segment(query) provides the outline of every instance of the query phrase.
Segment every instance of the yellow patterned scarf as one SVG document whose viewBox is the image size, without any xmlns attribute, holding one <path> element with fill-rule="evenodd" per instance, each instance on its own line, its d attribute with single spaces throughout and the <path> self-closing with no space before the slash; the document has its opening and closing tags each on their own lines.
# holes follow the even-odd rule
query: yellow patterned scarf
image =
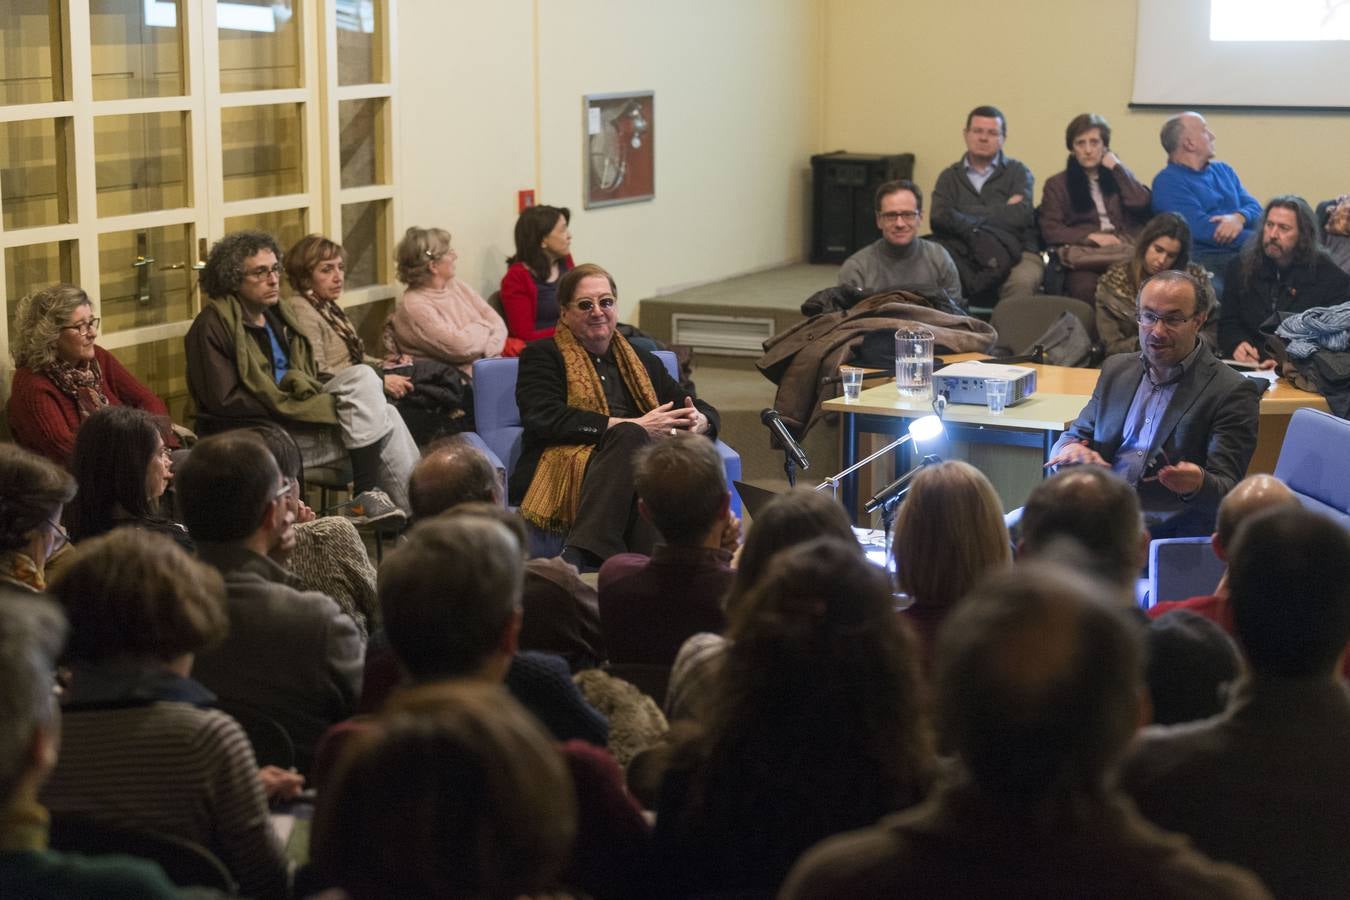
<svg viewBox="0 0 1350 900">
<path fill-rule="evenodd" d="M 575 520 L 583 477 L 594 445 L 588 444 L 551 445 L 543 453 L 520 510 L 526 521 L 546 531 L 564 534 Z M 576 409 L 608 415 L 609 409 L 600 380 L 587 352 L 566 327 L 559 327 L 553 336 L 563 359 L 567 388 L 567 405 Z M 615 332 L 610 345 L 625 386 L 636 403 L 640 412 L 645 413 L 658 405 L 651 379 L 636 352 L 621 334 Z"/>
</svg>

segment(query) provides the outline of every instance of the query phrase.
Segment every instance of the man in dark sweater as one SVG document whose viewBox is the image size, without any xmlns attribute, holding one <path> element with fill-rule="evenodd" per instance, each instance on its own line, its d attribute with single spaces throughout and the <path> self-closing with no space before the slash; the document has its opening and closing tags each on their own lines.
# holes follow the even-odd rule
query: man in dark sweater
<svg viewBox="0 0 1350 900">
<path fill-rule="evenodd" d="M 679 434 L 666 441 L 646 446 L 637 456 L 635 484 L 640 514 L 654 526 L 663 539 L 650 557 L 632 552 L 613 556 L 600 568 L 598 586 L 602 634 L 611 662 L 670 666 L 684 640 L 698 632 L 720 632 L 726 624 L 720 601 L 732 581 L 731 554 L 739 538 L 739 522 L 730 511 L 730 498 L 721 461 L 711 442 Z"/>
</svg>

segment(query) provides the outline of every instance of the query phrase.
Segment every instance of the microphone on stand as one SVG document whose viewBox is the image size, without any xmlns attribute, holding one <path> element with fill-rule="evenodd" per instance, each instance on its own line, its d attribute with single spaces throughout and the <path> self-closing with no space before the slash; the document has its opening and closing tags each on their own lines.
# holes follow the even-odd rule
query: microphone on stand
<svg viewBox="0 0 1350 900">
<path fill-rule="evenodd" d="M 761 413 L 761 422 L 768 427 L 778 439 L 791 461 L 803 470 L 809 469 L 809 461 L 806 453 L 790 432 L 778 412 L 771 408 L 766 408 Z"/>
</svg>

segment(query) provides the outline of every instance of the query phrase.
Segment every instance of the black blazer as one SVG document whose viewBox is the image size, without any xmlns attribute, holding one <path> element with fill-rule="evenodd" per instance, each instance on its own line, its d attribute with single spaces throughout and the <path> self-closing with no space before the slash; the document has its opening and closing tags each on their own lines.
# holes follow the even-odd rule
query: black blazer
<svg viewBox="0 0 1350 900">
<path fill-rule="evenodd" d="M 1151 465 L 1163 449 L 1171 460 L 1197 463 L 1205 472 L 1201 488 L 1186 501 L 1157 481 L 1138 484 L 1141 506 L 1150 522 L 1162 521 L 1186 508 L 1201 505 L 1216 509 L 1220 500 L 1244 475 L 1256 448 L 1261 390 L 1256 383 L 1225 366 L 1202 344 L 1194 364 L 1180 381 L 1147 454 Z M 1084 440 L 1110 464 L 1122 442 L 1125 419 L 1144 372 L 1144 363 L 1139 353 L 1121 353 L 1106 359 L 1090 400 L 1054 447 L 1056 453 L 1072 439 Z"/>
<path fill-rule="evenodd" d="M 553 338 L 531 342 L 521 354 L 516 391 L 516 398 L 524 431 L 521 454 L 509 481 L 509 497 L 511 504 L 519 504 L 529 487 L 544 449 L 554 444 L 598 444 L 607 429 L 608 416 L 568 406 L 566 376 L 562 355 Z M 683 406 L 684 398 L 692 396 L 670 376 L 663 363 L 649 352 L 634 347 L 650 378 L 659 403 L 672 402 Z M 718 412 L 709 404 L 694 397 L 695 407 L 709 419 L 709 439 L 716 439 L 720 422 Z"/>
</svg>

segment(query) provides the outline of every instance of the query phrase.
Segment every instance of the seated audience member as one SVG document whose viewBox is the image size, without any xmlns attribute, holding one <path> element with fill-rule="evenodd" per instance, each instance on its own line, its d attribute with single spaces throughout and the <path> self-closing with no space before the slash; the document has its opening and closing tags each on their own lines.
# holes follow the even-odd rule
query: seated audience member
<svg viewBox="0 0 1350 900">
<path fill-rule="evenodd" d="M 23 596 L 7 586 L 0 586 L 0 896 L 33 900 L 66 900 L 78 897 L 136 900 L 171 900 L 179 895 L 157 864 L 125 856 L 105 855 L 90 857 L 56 852 L 48 848 L 49 815 L 38 802 L 38 793 L 57 761 L 61 727 L 57 704 L 55 663 L 66 629 L 56 605 L 43 598 Z"/>
<path fill-rule="evenodd" d="M 398 245 L 396 255 L 398 279 L 407 286 L 386 323 L 384 335 L 387 353 L 394 358 L 406 354 L 416 359 L 430 359 L 458 367 L 465 376 L 471 377 L 473 361 L 484 358 L 518 355 L 523 342 L 508 338 L 504 321 L 471 286 L 454 276 L 457 254 L 451 247 L 451 235 L 442 229 L 410 227 Z"/>
<path fill-rule="evenodd" d="M 71 539 L 77 542 L 96 537 L 117 527 L 129 526 L 166 535 L 190 552 L 195 548 L 184 527 L 161 514 L 160 505 L 172 478 L 170 450 L 164 443 L 154 416 L 137 408 L 108 406 L 92 414 L 77 434 L 71 469 L 80 487 L 70 509 Z"/>
<path fill-rule="evenodd" d="M 580 578 L 577 568 L 559 557 L 526 559 L 522 599 L 523 619 L 519 636 L 519 647 L 525 651 L 540 651 L 564 657 L 573 671 L 599 666 L 606 658 L 601 632 L 596 588 Z M 415 521 L 422 521 L 469 503 L 503 506 L 503 487 L 497 472 L 482 451 L 461 438 L 451 438 L 432 444 L 414 471 L 408 488 Z"/>
<path fill-rule="evenodd" d="M 522 353 L 516 395 L 524 430 L 522 452 L 510 479 L 509 495 L 528 523 L 546 532 L 566 534 L 564 558 L 594 569 L 611 556 L 627 550 L 646 552 L 652 544 L 652 530 L 637 513 L 632 460 L 639 447 L 685 430 L 715 440 L 719 421 L 715 408 L 685 392 L 653 354 L 635 347 L 617 331 L 617 290 L 611 276 L 601 267 L 586 263 L 568 272 L 559 283 L 560 326 L 552 339 L 535 342 Z"/>
<path fill-rule="evenodd" d="M 308 339 L 303 336 L 291 305 L 280 297 L 281 256 L 274 238 L 258 231 L 244 231 L 228 235 L 213 246 L 199 280 L 206 298 L 185 339 L 188 385 L 197 407 L 196 431 L 205 435 L 258 424 L 278 424 L 295 437 L 309 466 L 350 460 L 357 495 L 346 510 L 355 519 L 364 523 L 406 517 L 406 480 L 417 458 L 416 447 L 397 411 L 386 402 L 380 378 L 369 367 L 355 366 L 324 382 L 320 379 Z"/>
<path fill-rule="evenodd" d="M 919 636 L 925 667 L 931 667 L 933 651 L 940 626 L 958 602 L 990 570 L 1006 567 L 1011 561 L 1011 547 L 1000 500 L 991 482 L 978 470 L 963 461 L 947 461 L 922 469 L 914 479 L 900 510 L 894 529 L 893 548 L 898 588 L 911 598 L 903 613 Z"/>
<path fill-rule="evenodd" d="M 76 285 L 62 283 L 34 292 L 18 301 L 9 343 L 15 366 L 6 415 L 16 443 L 62 465 L 69 465 L 78 429 L 87 417 L 102 406 L 126 406 L 142 409 L 158 419 L 157 424 L 171 448 L 179 445 L 171 430 L 168 411 L 162 400 L 133 376 L 114 356 L 95 344 L 101 319 L 95 315 L 88 295 Z"/>
<path fill-rule="evenodd" d="M 931 290 L 943 295 L 963 306 L 960 277 L 955 264 L 943 246 L 917 236 L 923 220 L 921 189 L 909 179 L 884 182 L 877 188 L 874 199 L 876 223 L 882 237 L 851 255 L 841 266 L 838 284 L 852 286 L 870 295 L 897 288 Z"/>
<path fill-rule="evenodd" d="M 956 762 L 939 790 L 922 806 L 814 847 L 795 867 L 781 895 L 788 900 L 848 897 L 1071 897 L 1269 897 L 1250 873 L 1206 860 L 1178 836 L 1161 832 L 1138 815 L 1114 785 L 1115 771 L 1139 720 L 1144 656 L 1137 628 L 1115 607 L 1098 601 L 1099 587 L 1059 566 L 1019 563 L 1012 573 L 987 579 L 948 619 L 939 644 L 936 704 L 945 741 L 956 750 Z"/>
<path fill-rule="evenodd" d="M 0 538 L 0 585 L 31 591 L 40 591 L 46 588 L 46 564 L 66 545 L 68 538 L 61 521 L 63 507 L 76 495 L 76 482 L 65 470 L 41 456 L 12 444 L 0 443 Z"/>
<path fill-rule="evenodd" d="M 351 900 L 470 900 L 535 896 L 554 889 L 568 861 L 577 829 L 577 807 L 570 776 L 562 758 L 535 720 L 497 686 L 460 681 L 422 686 L 394 700 L 377 727 L 360 736 L 345 754 L 333 784 L 321 794 L 314 824 L 311 858 L 322 880 L 340 887 Z"/>
<path fill-rule="evenodd" d="M 1230 259 L 1256 234 L 1255 223 L 1261 212 L 1260 204 L 1243 186 L 1237 174 L 1228 164 L 1216 161 L 1215 136 L 1200 114 L 1188 111 L 1168 118 L 1160 130 L 1160 140 L 1169 162 L 1153 179 L 1153 209 L 1158 212 L 1175 212 L 1186 220 L 1194 239 L 1192 258 L 1215 275 L 1216 291 L 1222 295 L 1222 274 Z"/>
<path fill-rule="evenodd" d="M 210 850 L 230 871 L 246 897 L 286 897 L 289 863 L 269 820 L 266 794 L 295 795 L 304 783 L 299 776 L 271 766 L 260 772 L 246 733 L 227 714 L 209 708 L 216 697 L 191 677 L 194 654 L 223 637 L 229 624 L 222 606 L 225 590 L 219 573 L 190 557 L 165 536 L 118 530 L 88 542 L 53 588 L 70 621 L 71 631 L 65 657 L 72 671 L 71 686 L 63 698 L 62 749 L 58 765 L 40 797 L 52 812 L 86 816 L 115 826 L 159 832 L 190 840 Z"/>
<path fill-rule="evenodd" d="M 883 571 L 867 562 L 856 540 L 839 541 L 825 537 L 780 552 L 733 613 L 717 697 L 704 730 L 676 751 L 661 789 L 655 836 L 657 867 L 653 891 L 679 897 L 710 894 L 772 895 L 799 854 L 828 835 L 870 824 L 880 816 L 916 803 L 926 793 L 935 757 L 923 713 L 916 647 L 892 612 L 890 581 Z"/>
<path fill-rule="evenodd" d="M 1342 194 L 1334 199 L 1320 202 L 1317 206 L 1317 215 L 1321 228 L 1321 238 L 1324 246 L 1332 258 L 1340 268 L 1350 274 L 1350 194 Z"/>
<path fill-rule="evenodd" d="M 1194 279 L 1182 272 L 1164 271 L 1143 284 L 1139 300 L 1141 354 L 1121 353 L 1106 359 L 1088 404 L 1055 444 L 1048 465 L 1089 464 L 1112 469 L 1137 489 L 1152 538 L 1210 534 L 1219 501 L 1243 476 L 1256 447 L 1260 389 L 1254 382 L 1223 365 L 1198 338 L 1209 314 L 1204 293 Z"/>
<path fill-rule="evenodd" d="M 608 722 L 581 697 L 563 660 L 547 654 L 518 652 L 524 559 L 519 537 L 498 519 L 467 513 L 433 518 L 418 523 L 403 545 L 387 556 L 379 571 L 379 593 L 386 635 L 393 652 L 415 684 L 460 677 L 506 683 L 511 691 L 561 742 L 577 738 L 604 747 L 608 734 Z"/>
<path fill-rule="evenodd" d="M 601 626 L 610 662 L 670 666 L 684 640 L 698 632 L 720 632 L 726 624 L 720 600 L 732 581 L 731 557 L 739 536 L 739 523 L 730 510 L 730 496 L 721 459 L 711 442 L 686 433 L 641 449 L 634 464 L 639 512 L 663 537 L 651 554 L 615 554 L 599 570 L 598 591 Z"/>
<path fill-rule="evenodd" d="M 1350 537 L 1338 524 L 1304 509 L 1286 506 L 1255 515 L 1240 528 L 1230 554 L 1229 583 L 1234 624 L 1247 661 L 1247 677 L 1237 685 L 1225 714 L 1202 722 L 1143 731 L 1124 766 L 1122 784 L 1150 820 L 1188 835 L 1205 854 L 1252 869 L 1278 897 L 1344 897 L 1350 895 L 1350 858 L 1342 851 L 1350 824 L 1350 808 L 1338 799 L 1350 784 L 1350 762 L 1344 750 L 1350 740 L 1350 695 L 1335 673 L 1350 636 Z"/>
<path fill-rule="evenodd" d="M 514 230 L 515 254 L 506 260 L 508 268 L 501 281 L 500 296 L 509 336 L 527 342 L 553 336 L 559 316 L 558 282 L 574 265 L 570 252 L 571 234 L 569 230 L 570 209 L 539 204 L 521 211 Z"/>
<path fill-rule="evenodd" d="M 1141 183 L 1110 148 L 1111 128 L 1104 118 L 1094 113 L 1082 113 L 1071 120 L 1065 131 L 1065 146 L 1070 152 L 1065 171 L 1046 179 L 1038 215 L 1041 237 L 1069 270 L 1064 284 L 1067 295 L 1092 303 L 1098 278 L 1109 266 L 1130 260 L 1135 240 L 1150 211 L 1151 189 Z"/>
<path fill-rule="evenodd" d="M 286 277 L 299 296 L 290 304 L 301 332 L 311 343 L 320 380 L 332 379 L 353 366 L 371 366 L 381 378 L 385 394 L 395 406 L 419 446 L 445 433 L 455 433 L 472 427 L 471 400 L 459 369 L 431 360 L 414 361 L 411 356 L 401 355 L 384 362 L 367 354 L 365 345 L 339 301 L 344 289 L 346 252 L 342 246 L 325 237 L 313 233 L 301 239 L 285 254 Z"/>
<path fill-rule="evenodd" d="M 1292 491 L 1280 480 L 1269 474 L 1254 474 L 1242 480 L 1225 497 L 1219 506 L 1216 529 L 1211 536 L 1211 546 L 1216 557 L 1227 565 L 1231 547 L 1241 525 L 1256 514 L 1272 508 L 1299 506 L 1299 501 Z M 1148 611 L 1149 618 L 1156 618 L 1176 610 L 1187 610 L 1201 615 L 1217 624 L 1227 633 L 1234 634 L 1234 625 L 1229 593 L 1228 575 L 1226 570 L 1211 594 L 1155 604 Z"/>
<path fill-rule="evenodd" d="M 997 300 L 1036 293 L 1045 267 L 1040 257 L 1033 204 L 1033 176 L 1024 164 L 1002 153 L 1007 130 L 1005 116 L 993 106 L 979 106 L 969 112 L 963 134 L 968 153 L 940 174 L 932 195 L 932 226 L 935 239 L 956 257 L 970 260 L 970 269 L 961 272 L 966 300 Z M 988 260 L 992 253 L 1006 261 L 1006 265 L 990 270 Z"/>
<path fill-rule="evenodd" d="M 317 516 L 302 498 L 304 481 L 303 463 L 298 446 L 288 433 L 273 424 L 249 428 L 266 444 L 283 477 L 290 485 L 289 498 L 295 512 L 295 522 L 290 539 L 285 539 L 268 556 L 289 571 L 303 590 L 325 594 L 334 600 L 342 611 L 354 620 L 363 638 L 378 630 L 379 612 L 376 590 L 376 571 L 361 536 L 351 521 L 342 516 Z"/>
<path fill-rule="evenodd" d="M 1255 230 L 1257 238 L 1248 242 L 1228 264 L 1219 323 L 1219 349 L 1223 356 L 1273 369 L 1277 363 L 1266 350 L 1260 326 L 1274 315 L 1283 316 L 1317 307 L 1333 306 L 1350 301 L 1350 275 L 1340 269 L 1322 246 L 1313 211 L 1302 197 L 1283 195 L 1269 201 Z"/>
<path fill-rule="evenodd" d="M 1098 281 L 1095 293 L 1095 318 L 1099 337 L 1108 354 L 1140 352 L 1140 334 L 1137 299 L 1143 283 L 1164 270 L 1182 271 L 1192 276 L 1205 296 L 1202 305 L 1211 310 L 1217 307 L 1211 276 L 1203 266 L 1190 261 L 1191 235 L 1185 220 L 1175 213 L 1162 213 L 1151 219 L 1139 233 L 1130 260 L 1110 266 Z M 1214 340 L 1208 326 L 1200 336 Z M 1207 318 L 1206 326 L 1214 324 Z"/>
<path fill-rule="evenodd" d="M 1182 721 L 1215 713 L 1221 708 L 1221 693 L 1234 676 L 1235 654 L 1221 631 L 1193 621 L 1161 621 L 1150 624 L 1135 602 L 1137 578 L 1148 557 L 1149 537 L 1144 527 L 1137 494 L 1121 479 L 1105 469 L 1083 466 L 1062 471 L 1039 483 L 1026 500 L 1020 525 L 1019 559 L 1042 559 L 1086 570 L 1114 592 L 1115 601 L 1140 625 L 1148 653 L 1147 684 L 1155 713 L 1163 721 Z"/>
<path fill-rule="evenodd" d="M 734 617 L 748 592 L 766 572 L 770 561 L 780 551 L 817 538 L 832 537 L 842 541 L 855 540 L 851 524 L 843 507 L 833 497 L 804 488 L 795 488 L 770 500 L 755 518 L 740 553 L 730 587 L 721 605 L 727 617 Z M 669 720 L 692 719 L 706 721 L 707 707 L 717 694 L 716 681 L 728 643 L 721 634 L 701 633 L 691 637 L 682 645 L 672 668 L 665 707 Z"/>
<path fill-rule="evenodd" d="M 295 744 L 298 767 L 306 772 L 318 740 L 328 726 L 351 715 L 359 698 L 365 643 L 354 622 L 327 595 L 298 589 L 294 578 L 270 556 L 293 539 L 295 511 L 289 480 L 283 478 L 264 441 L 249 431 L 234 431 L 204 439 L 197 444 L 177 475 L 176 492 L 180 511 L 201 559 L 221 572 L 226 586 L 225 610 L 229 620 L 229 634 L 221 643 L 196 655 L 195 677 L 224 701 L 255 710 L 279 722 Z"/>
</svg>

